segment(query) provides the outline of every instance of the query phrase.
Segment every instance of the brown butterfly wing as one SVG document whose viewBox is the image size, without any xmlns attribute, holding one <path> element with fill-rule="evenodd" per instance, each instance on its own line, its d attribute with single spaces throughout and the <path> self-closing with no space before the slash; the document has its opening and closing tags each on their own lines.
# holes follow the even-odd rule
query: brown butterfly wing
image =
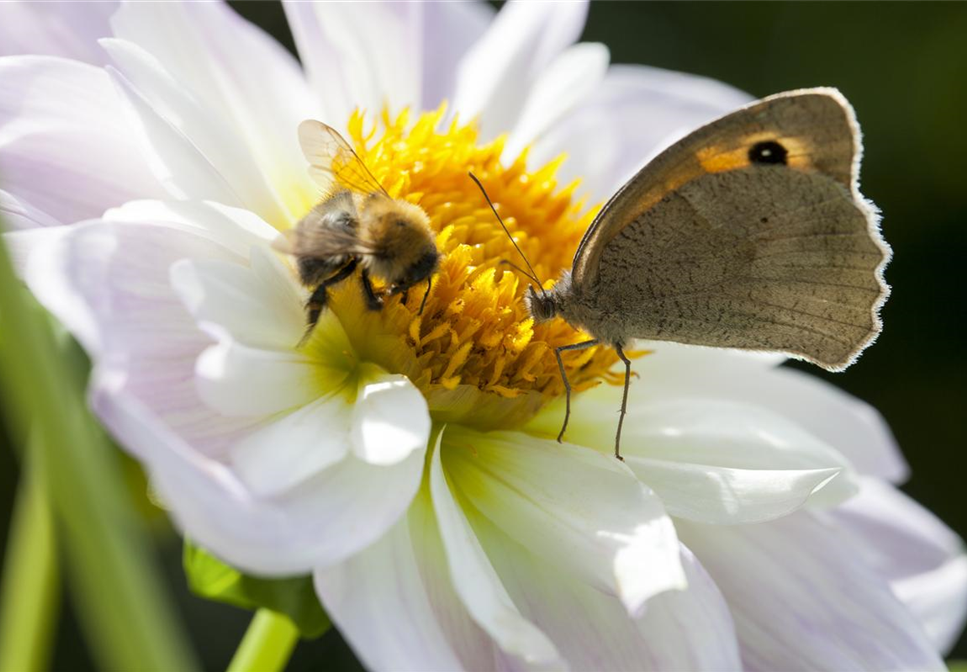
<svg viewBox="0 0 967 672">
<path fill-rule="evenodd" d="M 593 317 L 584 320 L 595 334 L 614 340 L 635 337 L 713 346 L 787 352 L 833 370 L 844 368 L 881 330 L 877 312 L 888 292 L 881 273 L 890 252 L 877 230 L 875 214 L 858 193 L 854 182 L 859 143 L 851 108 L 837 93 L 822 90 L 784 94 L 766 99 L 710 124 L 678 143 L 649 164 L 608 203 L 585 238 L 575 258 L 574 292 Z M 770 163 L 769 149 L 785 154 L 785 162 Z"/>
</svg>

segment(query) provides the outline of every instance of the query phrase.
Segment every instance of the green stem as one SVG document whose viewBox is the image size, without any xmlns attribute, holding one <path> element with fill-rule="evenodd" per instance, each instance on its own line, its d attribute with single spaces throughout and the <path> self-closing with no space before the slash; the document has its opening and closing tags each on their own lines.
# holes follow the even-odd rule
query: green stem
<svg viewBox="0 0 967 672">
<path fill-rule="evenodd" d="M 145 670 L 189 672 L 198 668 L 152 553 L 149 538 L 134 513 L 123 484 L 117 455 L 86 408 L 82 381 L 77 380 L 76 370 L 55 340 L 50 324 L 31 301 L 13 272 L 8 254 L 0 241 L 0 313 L 3 329 L 0 357 L 0 381 L 3 385 L 4 410 L 11 426 L 28 426 L 37 433 L 29 458 L 32 465 L 40 470 L 57 520 L 58 543 L 66 550 L 64 568 L 92 655 L 102 670 Z"/>
<path fill-rule="evenodd" d="M 22 472 L 10 529 L 2 583 L 0 587 L 0 671 L 38 672 L 47 668 L 59 609 L 60 584 L 52 516 L 43 482 L 34 460 L 28 459 Z"/>
<path fill-rule="evenodd" d="M 299 631 L 289 618 L 281 614 L 265 609 L 260 609 L 256 613 L 228 668 L 228 672 L 277 672 L 283 670 L 287 663 L 299 638 Z"/>
</svg>

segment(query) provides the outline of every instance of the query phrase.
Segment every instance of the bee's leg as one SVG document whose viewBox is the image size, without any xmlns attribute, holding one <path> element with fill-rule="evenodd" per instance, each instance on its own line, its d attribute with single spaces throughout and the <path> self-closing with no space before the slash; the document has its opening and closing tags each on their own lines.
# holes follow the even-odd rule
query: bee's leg
<svg viewBox="0 0 967 672">
<path fill-rule="evenodd" d="M 566 393 L 566 408 L 565 417 L 560 431 L 557 438 L 558 443 L 563 442 L 563 436 L 566 430 L 568 424 L 570 413 L 570 407 L 571 387 L 565 370 L 561 353 L 565 351 L 580 350 L 592 347 L 600 342 L 596 338 L 588 341 L 559 347 L 554 350 L 565 389 Z"/>
<path fill-rule="evenodd" d="M 400 304 L 405 306 L 407 304 L 409 287 L 405 289 L 401 290 L 392 292 L 395 294 L 401 294 Z"/>
<path fill-rule="evenodd" d="M 328 298 L 327 289 L 331 286 L 340 282 L 352 274 L 358 263 L 356 259 L 352 259 L 341 269 L 338 272 L 322 281 L 313 292 L 307 302 L 306 307 L 308 311 L 308 327 L 303 342 L 317 322 L 322 312 L 326 307 Z"/>
<path fill-rule="evenodd" d="M 324 284 L 317 287 L 313 292 L 307 302 L 306 307 L 308 311 L 308 319 L 309 331 L 316 324 L 322 311 L 326 306 L 327 302 L 327 290 Z"/>
<path fill-rule="evenodd" d="M 425 306 L 427 301 L 427 299 L 431 289 L 431 278 L 429 275 L 427 278 L 427 288 L 422 300 L 418 313 L 418 315 L 422 315 Z"/>
<path fill-rule="evenodd" d="M 620 343 L 616 343 L 614 346 L 616 352 L 625 365 L 626 371 L 621 408 L 615 442 L 615 457 L 619 460 L 624 461 L 620 454 L 620 441 L 623 422 L 625 418 L 627 410 L 627 403 L 631 373 L 631 363 L 625 354 Z"/>
<path fill-rule="evenodd" d="M 361 272 L 361 279 L 364 296 L 367 303 L 367 307 L 371 310 L 379 310 L 382 306 L 382 301 L 376 294 L 372 286 L 372 284 L 366 269 Z"/>
</svg>

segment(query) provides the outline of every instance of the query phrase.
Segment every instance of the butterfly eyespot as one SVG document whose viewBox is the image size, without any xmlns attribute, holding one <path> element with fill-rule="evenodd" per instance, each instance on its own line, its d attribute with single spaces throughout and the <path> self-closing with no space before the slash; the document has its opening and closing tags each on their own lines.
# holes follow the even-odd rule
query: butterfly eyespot
<svg viewBox="0 0 967 672">
<path fill-rule="evenodd" d="M 764 141 L 755 144 L 749 151 L 749 158 L 750 162 L 760 164 L 787 164 L 788 151 L 783 145 L 776 141 Z"/>
</svg>

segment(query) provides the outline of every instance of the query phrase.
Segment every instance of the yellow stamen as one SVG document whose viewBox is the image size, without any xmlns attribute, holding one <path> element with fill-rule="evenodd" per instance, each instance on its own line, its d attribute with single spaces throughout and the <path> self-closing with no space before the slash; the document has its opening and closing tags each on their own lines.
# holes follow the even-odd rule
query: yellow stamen
<svg viewBox="0 0 967 672">
<path fill-rule="evenodd" d="M 406 306 L 399 297 L 388 297 L 381 311 L 366 310 L 357 280 L 342 283 L 332 294 L 330 306 L 342 323 L 360 358 L 408 376 L 424 392 L 436 420 L 502 427 L 524 422 L 545 403 L 565 392 L 553 349 L 588 339 L 560 319 L 534 325 L 522 300 L 528 281 L 501 261 L 521 262 L 468 173 L 472 171 L 482 182 L 508 228 L 542 280 L 552 281 L 570 264 L 577 245 L 596 212 L 573 198 L 577 182 L 559 189 L 554 175 L 561 159 L 529 173 L 525 152 L 506 167 L 499 162 L 505 138 L 479 145 L 476 127 L 453 122 L 444 130 L 439 129 L 445 110 L 421 114 L 412 125 L 406 112 L 394 118 L 384 111 L 378 124 L 367 132 L 361 112 L 353 114 L 346 136 L 368 168 L 392 196 L 421 206 L 429 217 L 443 258 L 422 315 L 417 315 L 424 286 L 413 288 Z M 583 390 L 603 380 L 616 382 L 609 370 L 618 358 L 610 348 L 599 347 L 563 354 L 568 376 L 574 390 Z"/>
</svg>

